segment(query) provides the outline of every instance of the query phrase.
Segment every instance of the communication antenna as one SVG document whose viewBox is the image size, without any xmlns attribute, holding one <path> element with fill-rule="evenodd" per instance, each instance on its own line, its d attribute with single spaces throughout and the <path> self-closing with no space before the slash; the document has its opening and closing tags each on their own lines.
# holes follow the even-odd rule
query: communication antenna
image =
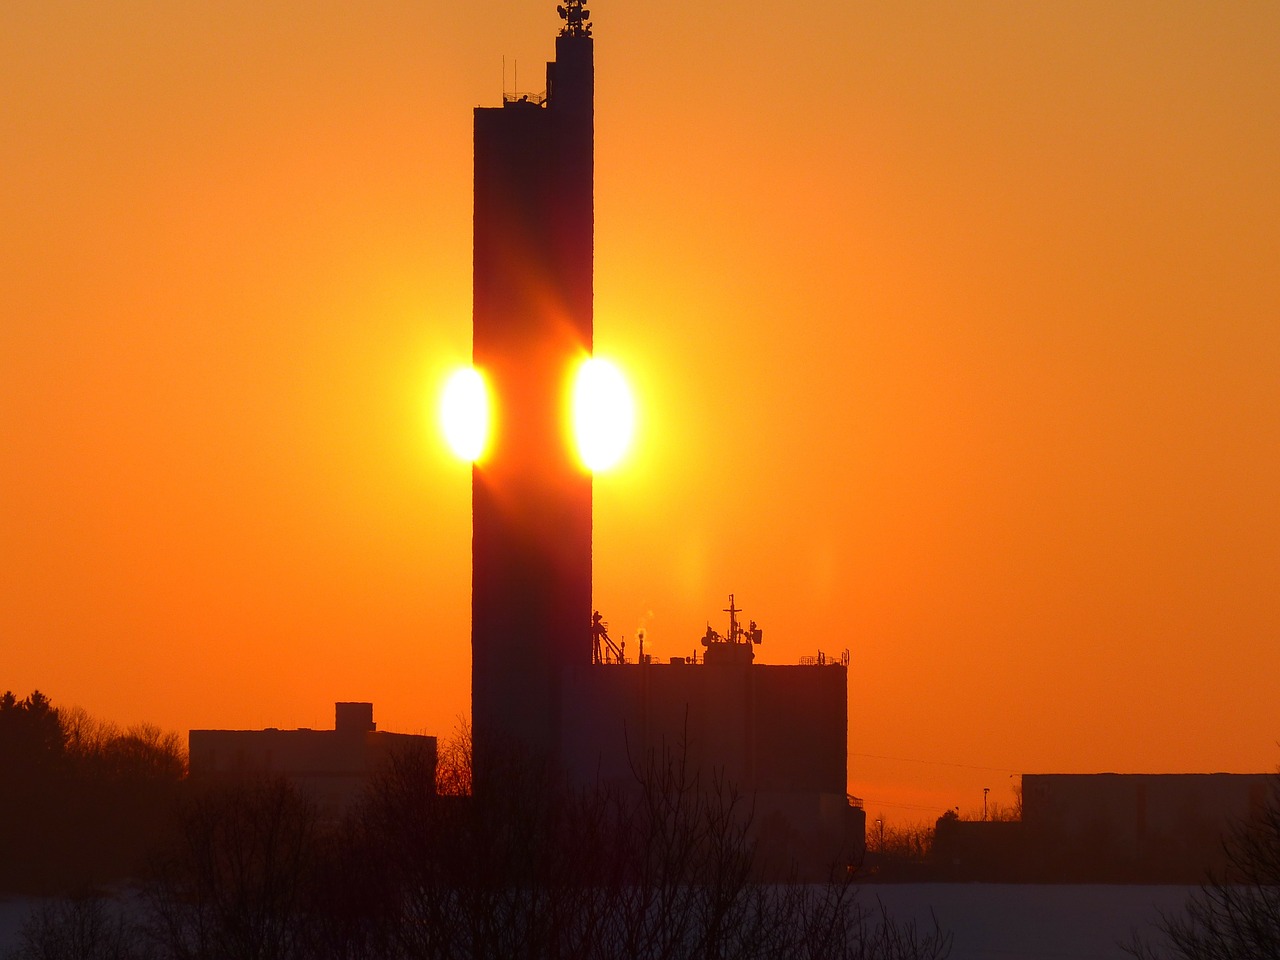
<svg viewBox="0 0 1280 960">
<path fill-rule="evenodd" d="M 565 23 L 561 30 L 561 36 L 584 37 L 589 37 L 591 33 L 590 11 L 583 6 L 583 0 L 566 0 L 565 4 L 557 6 L 557 13 Z"/>
</svg>

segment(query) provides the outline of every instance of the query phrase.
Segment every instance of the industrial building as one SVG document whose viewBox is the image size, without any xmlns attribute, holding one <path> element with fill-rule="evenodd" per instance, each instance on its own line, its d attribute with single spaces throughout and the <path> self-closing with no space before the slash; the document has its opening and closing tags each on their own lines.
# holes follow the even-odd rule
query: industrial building
<svg viewBox="0 0 1280 960">
<path fill-rule="evenodd" d="M 472 712 L 475 790 L 502 789 L 504 759 L 518 753 L 579 784 L 626 788 L 653 758 L 680 756 L 708 784 L 717 779 L 749 797 L 761 837 L 815 866 L 862 842 L 862 814 L 846 796 L 847 660 L 770 667 L 753 662 L 760 629 L 740 627 L 732 596 L 726 635 L 708 629 L 703 656 L 657 663 L 642 655 L 629 664 L 592 611 L 591 474 L 577 461 L 567 426 L 567 392 L 575 368 L 592 350 L 594 59 L 590 20 L 581 2 L 566 2 L 544 92 L 505 94 L 501 106 L 476 108 L 474 122 L 473 362 L 489 384 L 492 428 L 486 452 L 473 466 Z"/>
<path fill-rule="evenodd" d="M 336 702 L 334 729 L 194 730 L 189 731 L 189 769 L 192 782 L 212 783 L 263 776 L 285 777 L 310 796 L 324 814 L 337 815 L 349 807 L 396 751 L 417 751 L 434 770 L 437 746 L 435 737 L 378 731 L 373 720 L 373 704 L 366 702 Z"/>
<path fill-rule="evenodd" d="M 1229 868 L 1224 841 L 1241 825 L 1256 817 L 1275 796 L 1278 783 L 1275 774 L 1096 774 L 1023 774 L 1021 820 L 999 822 L 962 820 L 950 815 L 937 820 L 931 879 L 1019 882 L 1052 882 L 1197 883 L 1210 872 L 1221 875 Z"/>
<path fill-rule="evenodd" d="M 708 628 L 701 655 L 658 663 L 642 655 L 636 663 L 623 662 L 620 651 L 565 670 L 562 750 L 566 770 L 581 785 L 597 784 L 611 791 L 626 792 L 654 763 L 682 762 L 701 777 L 704 789 L 735 789 L 749 805 L 756 837 L 771 860 L 799 865 L 813 875 L 822 875 L 838 855 L 856 857 L 861 851 L 865 826 L 863 809 L 851 805 L 846 790 L 847 658 L 811 658 L 811 662 L 795 665 L 765 665 L 753 660 L 763 632 L 752 622 L 747 630 L 738 626 L 735 597 L 729 596 L 729 628 L 724 635 Z"/>
<path fill-rule="evenodd" d="M 544 91 L 504 93 L 501 106 L 475 108 L 474 134 L 473 362 L 486 381 L 490 402 L 490 437 L 473 470 L 472 615 L 472 788 L 477 793 L 528 786 L 510 783 L 513 757 L 553 774 L 535 781 L 623 791 L 639 788 L 646 766 L 680 762 L 698 784 L 740 795 L 761 844 L 814 873 L 861 849 L 863 813 L 846 795 L 847 657 L 779 667 L 754 663 L 763 632 L 753 623 L 743 629 L 731 595 L 727 633 L 706 630 L 702 654 L 658 664 L 643 654 L 630 663 L 592 607 L 592 476 L 575 453 L 566 414 L 572 376 L 593 348 L 593 208 L 594 66 L 591 24 L 580 0 L 566 0 Z M 436 738 L 378 732 L 368 703 L 337 703 L 335 730 L 190 730 L 190 768 L 193 781 L 267 774 L 288 776 L 333 812 L 346 808 L 396 749 L 424 750 L 435 767 Z"/>
<path fill-rule="evenodd" d="M 1023 824 L 1027 845 L 1043 868 L 1059 873 L 1092 878 L 1198 882 L 1208 870 L 1222 871 L 1226 864 L 1222 840 L 1234 826 L 1256 815 L 1270 798 L 1275 776 L 1264 774 L 1140 774 L 1094 773 L 1023 775 Z"/>
<path fill-rule="evenodd" d="M 582 5 L 571 3 L 556 48 L 556 61 L 547 65 L 545 93 L 504 95 L 502 106 L 474 110 L 473 362 L 487 380 L 492 409 L 488 451 L 473 469 L 472 684 L 473 737 L 477 758 L 505 743 L 519 742 L 539 756 L 553 758 L 558 751 L 562 670 L 590 659 L 592 476 L 577 462 L 566 420 L 568 391 L 575 368 L 591 353 L 593 341 L 593 41 Z M 477 782 L 484 781 L 485 763 L 476 764 Z"/>
</svg>

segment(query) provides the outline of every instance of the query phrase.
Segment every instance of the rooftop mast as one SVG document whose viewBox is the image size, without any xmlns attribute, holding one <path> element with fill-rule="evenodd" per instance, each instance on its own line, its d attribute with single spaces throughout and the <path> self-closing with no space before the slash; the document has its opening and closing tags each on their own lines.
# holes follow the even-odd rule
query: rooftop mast
<svg viewBox="0 0 1280 960">
<path fill-rule="evenodd" d="M 562 20 L 566 21 L 560 32 L 560 36 L 589 37 L 591 33 L 590 11 L 583 7 L 583 0 L 568 0 L 565 4 L 557 6 L 557 12 Z"/>
</svg>

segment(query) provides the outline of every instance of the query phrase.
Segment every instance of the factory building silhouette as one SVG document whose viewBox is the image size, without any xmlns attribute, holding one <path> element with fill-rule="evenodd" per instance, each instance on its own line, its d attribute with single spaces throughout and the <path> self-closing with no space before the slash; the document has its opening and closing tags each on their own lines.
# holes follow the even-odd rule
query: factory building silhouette
<svg viewBox="0 0 1280 960">
<path fill-rule="evenodd" d="M 727 631 L 706 630 L 700 654 L 657 662 L 641 652 L 629 661 L 592 606 L 592 478 L 574 451 L 566 416 L 572 377 L 593 348 L 593 38 L 582 0 L 567 0 L 544 93 L 505 94 L 501 106 L 474 109 L 473 362 L 487 380 L 491 413 L 487 452 L 473 465 L 472 620 L 472 785 L 475 792 L 527 789 L 532 782 L 602 788 L 615 792 L 638 789 L 646 764 L 678 762 L 705 787 L 717 784 L 746 798 L 758 841 L 813 875 L 862 846 L 865 818 L 846 793 L 848 657 L 816 656 L 798 665 L 763 665 L 753 662 L 764 633 L 753 621 L 742 627 L 735 598 L 729 595 Z M 369 703 L 339 703 L 334 731 L 190 731 L 191 774 L 200 780 L 283 773 L 340 811 L 397 748 L 423 750 L 435 764 L 436 738 L 376 732 Z M 529 763 L 539 768 L 535 780 L 513 784 L 512 770 Z"/>
<path fill-rule="evenodd" d="M 648 763 L 672 757 L 700 776 L 703 785 L 726 784 L 748 798 L 756 839 L 810 875 L 843 856 L 857 857 L 865 832 L 865 813 L 846 793 L 849 655 L 811 657 L 794 666 L 756 663 L 763 632 L 752 620 L 744 627 L 731 593 L 725 633 L 707 627 L 700 654 L 657 662 L 641 648 L 629 660 L 592 604 L 592 480 L 575 455 L 567 424 L 568 393 L 576 366 L 593 351 L 594 54 L 589 17 L 580 0 L 566 0 L 543 93 L 504 93 L 501 106 L 474 109 L 473 360 L 489 384 L 492 414 L 488 451 L 473 467 L 472 707 L 473 787 L 476 792 L 528 789 L 532 783 L 634 790 Z M 938 820 L 934 879 L 1188 882 L 1187 870 L 1220 862 L 1223 823 L 1246 819 L 1262 807 L 1270 775 L 1026 774 L 1022 820 L 972 823 L 949 814 Z M 335 817 L 348 807 L 394 752 L 414 750 L 435 766 L 436 738 L 377 731 L 371 702 L 336 703 L 334 730 L 190 730 L 190 776 L 197 782 L 281 774 L 308 790 Z M 540 765 L 554 776 L 513 783 L 513 756 Z"/>
<path fill-rule="evenodd" d="M 475 109 L 473 291 L 473 360 L 488 382 L 492 411 L 488 455 L 473 468 L 472 692 L 474 744 L 480 755 L 498 744 L 520 742 L 538 756 L 555 757 L 561 733 L 562 672 L 568 665 L 590 659 L 592 477 L 577 461 L 566 431 L 566 398 L 575 368 L 593 347 L 593 40 L 580 3 L 566 13 L 566 26 L 556 41 L 556 61 L 547 65 L 545 96 L 505 96 L 501 107 Z M 484 763 L 476 766 L 477 779 L 485 777 Z"/>
<path fill-rule="evenodd" d="M 188 737 L 189 770 L 192 781 L 207 784 L 251 778 L 279 776 L 287 778 L 313 798 L 321 815 L 336 819 L 357 801 L 373 776 L 383 769 L 394 752 L 418 751 L 434 769 L 438 747 L 435 737 L 378 731 L 371 702 L 336 702 L 334 729 L 190 730 Z"/>
<path fill-rule="evenodd" d="M 642 655 L 627 663 L 591 604 L 591 475 L 575 458 L 567 426 L 567 394 L 575 367 L 592 351 L 594 59 L 589 13 L 576 1 L 559 8 L 563 21 L 542 94 L 505 93 L 500 107 L 476 107 L 474 121 L 473 359 L 489 385 L 493 414 L 488 451 L 473 467 L 472 721 L 475 789 L 503 789 L 503 762 L 513 751 L 548 767 L 574 783 L 626 789 L 648 758 L 678 754 L 708 782 L 717 776 L 752 798 L 755 821 L 774 845 L 815 864 L 862 836 L 862 811 L 851 806 L 846 793 L 847 655 L 788 667 L 754 664 L 760 628 L 740 626 L 732 596 L 726 633 L 707 629 L 703 655 L 660 663 Z"/>
</svg>

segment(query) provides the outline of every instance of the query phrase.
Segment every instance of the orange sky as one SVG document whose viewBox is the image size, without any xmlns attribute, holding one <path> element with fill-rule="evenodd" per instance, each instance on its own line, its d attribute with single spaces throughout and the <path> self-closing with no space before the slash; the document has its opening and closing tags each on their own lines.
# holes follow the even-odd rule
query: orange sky
<svg viewBox="0 0 1280 960">
<path fill-rule="evenodd" d="M 639 441 L 626 469 L 596 482 L 596 602 L 619 635 L 647 627 L 647 648 L 662 656 L 690 651 L 731 592 L 764 629 L 767 663 L 850 649 L 850 787 L 875 815 L 911 821 L 1009 796 L 1010 772 L 1268 770 L 1280 756 L 1280 17 L 1280 4 L 1184 2 L 687 4 L 597 2 L 596 349 L 628 369 L 640 403 Z M 310 3 L 12 0 L 0 7 L 0 551 L 0 688 L 36 688 L 122 723 L 149 719 L 170 728 L 329 725 L 334 699 L 373 699 L 381 728 L 446 734 L 469 708 L 469 468 L 446 457 L 430 411 L 447 370 L 470 352 L 471 107 L 496 104 L 517 59 L 521 87 L 538 89 L 557 25 L 553 1 Z"/>
</svg>

